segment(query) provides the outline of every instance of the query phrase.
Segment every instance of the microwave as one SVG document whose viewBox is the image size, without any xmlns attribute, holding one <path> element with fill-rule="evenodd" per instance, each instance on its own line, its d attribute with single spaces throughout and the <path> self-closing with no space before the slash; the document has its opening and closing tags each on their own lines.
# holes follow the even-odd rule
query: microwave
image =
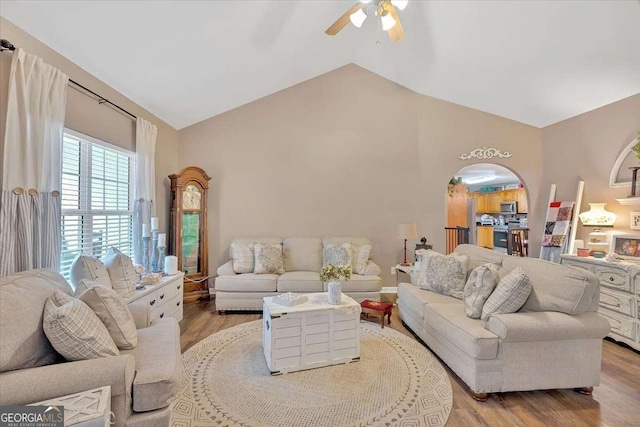
<svg viewBox="0 0 640 427">
<path fill-rule="evenodd" d="M 517 202 L 513 201 L 509 202 L 501 202 L 500 205 L 500 214 L 504 215 L 507 214 L 516 214 L 517 212 Z"/>
</svg>

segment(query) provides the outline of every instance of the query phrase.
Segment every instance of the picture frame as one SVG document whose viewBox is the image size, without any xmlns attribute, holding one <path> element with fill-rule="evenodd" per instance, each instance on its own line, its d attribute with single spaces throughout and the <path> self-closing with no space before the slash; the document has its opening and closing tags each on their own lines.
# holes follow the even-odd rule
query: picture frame
<svg viewBox="0 0 640 427">
<path fill-rule="evenodd" d="M 613 235 L 612 240 L 611 251 L 616 253 L 620 258 L 633 261 L 640 262 L 640 234 L 636 235 L 628 234 L 621 234 L 619 235 Z"/>
<path fill-rule="evenodd" d="M 634 212 L 630 212 L 630 229 L 635 230 L 640 230 L 640 212 L 636 211 Z"/>
</svg>

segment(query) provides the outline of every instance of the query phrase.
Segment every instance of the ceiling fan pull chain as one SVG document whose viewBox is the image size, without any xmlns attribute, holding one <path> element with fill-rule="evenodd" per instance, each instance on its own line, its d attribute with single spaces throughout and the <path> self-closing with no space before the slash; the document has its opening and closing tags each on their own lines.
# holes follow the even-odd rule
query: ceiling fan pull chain
<svg viewBox="0 0 640 427">
<path fill-rule="evenodd" d="M 381 28 L 382 24 L 380 20 L 377 20 L 377 39 L 376 43 L 377 45 L 381 45 L 382 44 L 381 37 Z"/>
</svg>

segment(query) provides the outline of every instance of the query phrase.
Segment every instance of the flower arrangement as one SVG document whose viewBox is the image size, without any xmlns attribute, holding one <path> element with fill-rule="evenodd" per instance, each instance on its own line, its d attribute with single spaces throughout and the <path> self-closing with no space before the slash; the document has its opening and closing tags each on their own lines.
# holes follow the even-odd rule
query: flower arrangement
<svg viewBox="0 0 640 427">
<path fill-rule="evenodd" d="M 341 277 L 345 280 L 349 280 L 351 276 L 352 271 L 350 265 L 335 266 L 331 264 L 326 264 L 320 271 L 320 280 L 323 282 L 338 281 Z"/>
</svg>

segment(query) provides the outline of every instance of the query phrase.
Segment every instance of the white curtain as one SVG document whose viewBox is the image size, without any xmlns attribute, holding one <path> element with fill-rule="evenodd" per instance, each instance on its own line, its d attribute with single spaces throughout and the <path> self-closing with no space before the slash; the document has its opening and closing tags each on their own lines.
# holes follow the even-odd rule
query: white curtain
<svg viewBox="0 0 640 427">
<path fill-rule="evenodd" d="M 13 53 L 9 83 L 5 137 L 4 142 L 2 191 L 0 197 L 0 278 L 24 270 L 46 267 L 59 270 L 61 244 L 61 149 L 66 103 L 68 76 L 57 69 L 45 63 L 37 56 L 25 53 L 21 48 Z"/>
<path fill-rule="evenodd" d="M 134 261 L 141 265 L 143 261 L 143 254 L 145 249 L 150 257 L 150 248 L 143 248 L 142 233 L 142 224 L 150 224 L 150 218 L 155 215 L 155 148 L 157 133 L 157 127 L 151 123 L 139 117 L 136 124 L 136 163 L 134 185 L 133 237 L 134 249 Z"/>
</svg>

